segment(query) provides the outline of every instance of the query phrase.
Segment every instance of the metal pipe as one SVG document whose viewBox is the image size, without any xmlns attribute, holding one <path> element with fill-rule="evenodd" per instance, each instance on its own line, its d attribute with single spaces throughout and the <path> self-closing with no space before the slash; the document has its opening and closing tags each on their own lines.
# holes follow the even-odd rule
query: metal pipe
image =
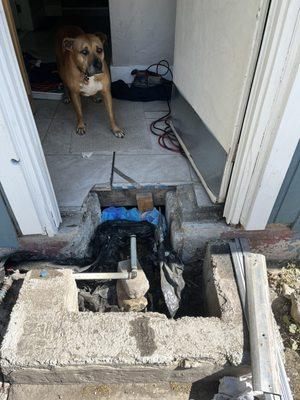
<svg viewBox="0 0 300 400">
<path fill-rule="evenodd" d="M 105 273 L 107 272 L 99 273 L 90 273 L 86 272 L 88 273 L 74 273 L 73 275 L 76 281 L 77 280 L 108 280 L 123 279 L 127 280 L 128 279 L 132 279 L 136 276 L 133 276 L 132 272 L 117 272 Z"/>
<path fill-rule="evenodd" d="M 75 280 L 114 280 L 119 279 L 123 280 L 132 279 L 136 278 L 137 274 L 137 254 L 136 235 L 130 235 L 130 272 L 113 272 L 91 273 L 73 273 Z"/>
<path fill-rule="evenodd" d="M 131 258 L 131 268 L 132 278 L 135 278 L 137 275 L 137 250 L 136 239 L 136 235 L 131 235 L 130 240 Z"/>
</svg>

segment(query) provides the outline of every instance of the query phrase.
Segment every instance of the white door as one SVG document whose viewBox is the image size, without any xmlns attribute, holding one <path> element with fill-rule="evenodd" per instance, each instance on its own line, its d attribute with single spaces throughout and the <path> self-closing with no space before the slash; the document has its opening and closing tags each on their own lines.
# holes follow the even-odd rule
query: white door
<svg viewBox="0 0 300 400">
<path fill-rule="evenodd" d="M 216 202 L 224 202 L 231 172 L 237 144 L 239 137 L 264 31 L 269 4 L 269 0 L 249 0 L 245 1 L 235 0 L 177 0 L 177 7 L 175 37 L 174 70 L 174 81 L 176 88 L 172 101 L 172 111 L 174 127 L 178 134 L 212 200 Z"/>
<path fill-rule="evenodd" d="M 47 234 L 51 236 L 55 234 L 61 221 L 59 210 L 37 130 L 22 77 L 5 14 L 2 1 L 0 3 L 0 98 L 0 185 L 5 195 L 6 200 L 12 212 L 16 224 L 21 234 Z"/>
</svg>

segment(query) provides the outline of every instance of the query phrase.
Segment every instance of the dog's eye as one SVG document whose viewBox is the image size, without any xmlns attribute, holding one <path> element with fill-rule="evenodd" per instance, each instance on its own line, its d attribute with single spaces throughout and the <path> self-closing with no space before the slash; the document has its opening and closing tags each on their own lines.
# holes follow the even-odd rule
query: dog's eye
<svg viewBox="0 0 300 400">
<path fill-rule="evenodd" d="M 89 53 L 90 52 L 86 49 L 85 49 L 81 51 L 81 54 L 85 55 L 86 57 Z"/>
<path fill-rule="evenodd" d="M 103 51 L 103 49 L 98 47 L 97 49 L 97 53 L 101 54 Z"/>
</svg>

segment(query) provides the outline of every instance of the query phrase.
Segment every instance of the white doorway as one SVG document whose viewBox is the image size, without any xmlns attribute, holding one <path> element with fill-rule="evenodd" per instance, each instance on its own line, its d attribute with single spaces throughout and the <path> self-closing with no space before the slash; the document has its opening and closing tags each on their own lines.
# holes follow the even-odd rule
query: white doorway
<svg viewBox="0 0 300 400">
<path fill-rule="evenodd" d="M 145 134 L 148 135 L 147 124 L 155 117 L 166 110 L 161 104 L 143 106 L 132 103 L 117 106 L 119 115 L 127 123 L 131 122 L 128 146 L 112 143 L 109 135 L 106 142 L 99 139 L 99 127 L 92 118 L 102 120 L 99 104 L 87 103 L 87 116 L 90 115 L 91 137 L 81 143 L 72 133 L 73 112 L 71 106 L 67 109 L 58 104 L 40 108 L 40 117 L 36 118 L 41 137 L 45 128 L 47 133 L 41 138 L 44 146 L 48 143 L 48 167 L 51 162 L 56 174 L 52 179 L 56 186 L 56 197 L 54 194 L 41 143 L 28 101 L 17 63 L 4 13 L 1 14 L 2 55 L 6 62 L 1 65 L 2 75 L 6 77 L 1 94 L 2 107 L 1 132 L 6 148 L 1 147 L 1 170 L 6 172 L 0 176 L 4 190 L 22 234 L 43 233 L 51 235 L 55 233 L 60 221 L 60 216 L 57 202 L 59 190 L 63 193 L 72 180 L 77 179 L 84 169 L 81 165 L 94 162 L 96 178 L 102 170 L 107 174 L 101 184 L 108 184 L 107 188 L 111 187 L 112 180 L 121 187 L 127 183 L 111 174 L 111 169 L 105 167 L 105 159 L 112 158 L 112 154 L 120 145 L 117 167 L 136 180 L 148 185 L 167 184 L 196 183 L 199 176 L 213 201 L 225 201 L 233 163 L 237 153 L 236 147 L 239 137 L 260 46 L 268 8 L 268 1 L 252 1 L 251 6 L 259 6 L 259 18 L 254 20 L 251 14 L 247 40 L 249 48 L 244 61 L 244 79 L 240 79 L 237 97 L 234 104 L 223 99 L 223 104 L 236 110 L 231 119 L 231 127 L 215 133 L 215 137 L 227 154 L 218 192 L 213 194 L 205 177 L 205 171 L 198 168 L 198 176 L 196 176 L 188 162 L 180 156 L 174 156 L 158 150 L 150 135 L 146 137 L 149 148 L 144 142 L 138 143 L 141 138 L 140 132 L 146 129 Z M 197 76 L 195 52 L 191 51 L 188 57 L 192 73 L 184 70 L 186 63 L 182 63 L 185 57 L 175 56 L 175 82 L 194 110 L 200 114 L 203 106 L 197 105 L 193 77 Z M 283 30 L 287 23 L 296 24 L 298 20 L 286 17 L 292 12 L 299 11 L 299 2 L 295 0 L 286 3 L 280 7 L 280 3 L 274 0 L 270 3 L 273 13 L 272 26 L 279 29 L 278 37 L 269 37 L 265 45 L 268 49 L 273 42 L 275 47 L 282 40 L 285 44 L 285 52 L 289 51 L 288 40 L 295 34 L 289 30 L 290 37 L 281 37 Z M 233 219 L 230 213 L 238 210 L 238 205 L 246 200 L 234 199 L 231 194 L 235 191 L 230 185 L 224 214 L 228 222 L 241 223 L 241 212 L 236 212 Z M 177 47 L 188 46 L 192 49 L 198 44 L 193 42 L 192 36 L 180 31 L 180 19 L 184 14 L 184 2 L 178 1 L 178 6 L 181 11 L 177 25 Z M 220 123 L 223 110 L 216 110 L 212 114 L 214 97 L 207 96 L 206 112 L 215 124 Z M 252 175 L 247 177 L 243 168 L 233 175 L 243 182 L 248 178 L 248 187 L 252 182 Z M 87 191 L 94 182 L 88 180 L 91 176 L 88 169 L 83 178 Z M 15 190 L 15 181 L 25 194 L 21 201 Z M 243 144 L 238 150 L 239 157 L 243 157 L 248 150 Z M 218 68 L 214 73 L 204 58 L 204 66 L 212 71 L 212 76 L 219 78 Z M 250 136 L 242 131 L 242 136 L 246 142 L 249 137 L 255 138 L 255 132 Z M 60 203 L 61 209 L 65 206 L 77 207 L 76 204 Z M 256 90 L 256 95 L 260 95 L 261 86 L 259 81 Z M 298 56 L 298 52 L 290 61 L 293 66 Z M 66 173 L 66 180 L 60 180 L 60 173 Z M 273 189 L 275 194 L 280 182 L 280 178 Z M 287 96 L 292 82 L 285 87 Z M 164 177 L 162 181 L 156 182 L 157 175 Z M 260 153 L 258 141 L 255 157 Z M 217 2 L 208 3 L 215 7 L 221 4 Z M 261 63 L 267 62 L 267 52 Z M 215 154 L 210 152 L 209 156 L 213 161 Z M 213 79 L 207 87 L 214 87 Z M 215 52 L 220 52 L 216 43 Z M 24 203 L 28 211 L 24 213 Z M 282 52 L 280 60 L 285 59 Z M 223 53 L 224 60 L 229 60 Z M 55 178 L 61 181 L 58 185 Z M 211 40 L 214 35 L 208 35 Z M 255 223 L 250 229 L 255 229 Z"/>
</svg>

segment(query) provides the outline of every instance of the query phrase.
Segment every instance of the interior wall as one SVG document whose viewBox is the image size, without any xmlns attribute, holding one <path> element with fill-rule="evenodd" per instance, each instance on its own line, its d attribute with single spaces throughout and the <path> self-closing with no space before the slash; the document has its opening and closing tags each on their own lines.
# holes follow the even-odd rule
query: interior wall
<svg viewBox="0 0 300 400">
<path fill-rule="evenodd" d="M 45 13 L 46 16 L 61 16 L 62 14 L 62 9 L 61 0 L 43 0 L 44 3 Z"/>
<path fill-rule="evenodd" d="M 166 59 L 173 65 L 174 38 L 176 7 L 176 0 L 109 0 L 111 26 L 113 66 L 148 65 L 157 62 L 162 59 Z"/>
<path fill-rule="evenodd" d="M 235 0 L 177 0 L 177 6 L 174 63 L 174 81 L 181 93 L 194 109 L 212 134 L 216 137 L 226 152 L 230 149 L 233 133 L 237 123 L 236 119 L 242 98 L 250 90 L 246 88 L 247 79 L 252 79 L 250 68 L 251 59 L 256 50 L 256 59 L 260 43 L 256 38 L 257 28 L 264 16 L 260 11 L 268 0 L 249 0 L 245 1 Z"/>
<path fill-rule="evenodd" d="M 35 29 L 39 24 L 45 14 L 44 5 L 43 1 L 37 0 L 18 0 L 18 4 L 21 11 L 18 15 L 18 22 L 19 28 L 25 31 L 31 31 Z"/>
</svg>

